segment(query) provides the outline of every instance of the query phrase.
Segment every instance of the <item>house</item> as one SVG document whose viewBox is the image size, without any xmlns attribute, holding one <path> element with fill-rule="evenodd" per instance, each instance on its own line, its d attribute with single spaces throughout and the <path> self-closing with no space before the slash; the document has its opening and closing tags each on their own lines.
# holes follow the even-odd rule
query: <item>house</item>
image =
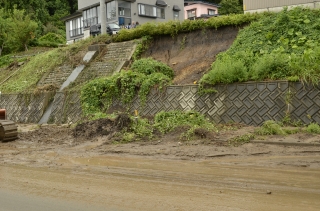
<svg viewBox="0 0 320 211">
<path fill-rule="evenodd" d="M 251 12 L 249 13 L 258 12 L 271 11 L 276 12 L 280 11 L 284 8 L 282 7 L 288 6 L 288 8 L 290 8 L 298 6 L 305 6 L 311 8 L 320 8 L 320 0 L 267 0 L 269 1 L 263 0 L 243 0 L 244 8 L 244 12 L 246 13 Z"/>
<path fill-rule="evenodd" d="M 107 23 L 116 23 L 120 26 L 125 26 L 134 22 L 141 24 L 154 21 L 157 22 L 162 22 L 172 20 L 184 20 L 183 8 L 184 6 L 184 0 L 102 0 L 105 2 L 106 6 Z M 100 0 L 78 0 L 78 10 L 74 13 L 61 19 L 66 23 L 66 35 L 67 43 L 71 43 L 80 39 L 86 38 L 90 36 L 90 26 L 102 23 L 101 22 L 100 7 Z"/>
<path fill-rule="evenodd" d="M 184 4 L 184 15 L 185 19 L 191 19 L 191 20 L 199 18 L 207 18 L 218 15 L 218 8 L 219 6 L 215 4 L 203 1 L 185 1 Z"/>
</svg>

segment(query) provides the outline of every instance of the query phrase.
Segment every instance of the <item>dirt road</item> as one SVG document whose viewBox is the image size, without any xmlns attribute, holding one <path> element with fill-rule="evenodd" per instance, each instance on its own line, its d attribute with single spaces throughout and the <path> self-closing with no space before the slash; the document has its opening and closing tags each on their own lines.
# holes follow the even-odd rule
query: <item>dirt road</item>
<svg viewBox="0 0 320 211">
<path fill-rule="evenodd" d="M 219 146 L 221 144 L 202 145 L 197 142 L 191 143 L 168 142 L 136 143 L 116 145 L 112 144 L 106 144 L 104 138 L 98 138 L 75 144 L 67 130 L 60 129 L 59 133 L 66 138 L 62 139 L 57 135 L 47 134 L 47 139 L 54 140 L 50 142 L 43 142 L 34 140 L 44 140 L 44 136 L 32 138 L 25 136 L 14 142 L 0 143 L 0 190 L 6 190 L 15 191 L 32 196 L 44 197 L 66 203 L 75 203 L 90 206 L 102 207 L 106 210 L 121 210 L 125 211 L 146 210 L 162 211 L 167 210 L 177 211 L 198 210 L 320 210 L 320 146 L 287 146 L 251 143 L 236 147 Z"/>
</svg>

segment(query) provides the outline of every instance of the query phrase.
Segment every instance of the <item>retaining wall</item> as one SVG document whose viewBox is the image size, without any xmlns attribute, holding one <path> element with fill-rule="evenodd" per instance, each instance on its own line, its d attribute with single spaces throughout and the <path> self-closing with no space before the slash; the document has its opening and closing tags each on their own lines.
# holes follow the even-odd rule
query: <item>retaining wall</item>
<svg viewBox="0 0 320 211">
<path fill-rule="evenodd" d="M 50 101 L 53 100 L 54 92 L 45 92 L 47 93 L 33 94 L 0 94 L 0 108 L 6 108 L 7 118 L 16 122 L 23 123 L 38 123 L 41 118 Z"/>
<path fill-rule="evenodd" d="M 208 117 L 217 123 L 240 122 L 255 126 L 260 125 L 267 120 L 272 120 L 281 121 L 285 116 L 286 112 L 290 112 L 291 119 L 307 124 L 314 122 L 320 123 L 320 87 L 306 86 L 300 83 L 284 81 L 275 81 L 271 82 L 258 82 L 238 83 L 226 85 L 218 85 L 213 87 L 219 92 L 201 96 L 197 94 L 198 89 L 198 85 L 178 86 L 168 86 L 165 91 L 161 92 L 152 90 L 144 107 L 140 106 L 139 99 L 135 98 L 133 102 L 129 107 L 129 111 L 138 110 L 141 116 L 153 116 L 160 111 L 181 110 L 187 111 L 192 110 L 198 111 Z M 80 97 L 78 93 L 61 93 L 56 94 L 53 104 L 52 112 L 49 123 L 74 123 L 82 119 L 82 112 L 80 102 Z M 42 97 L 39 104 L 22 116 L 23 108 L 16 112 L 17 109 L 8 109 L 8 113 L 12 120 L 20 122 L 26 119 L 31 123 L 33 119 L 37 119 L 43 111 L 42 101 L 44 100 Z M 15 108 L 16 104 L 22 103 L 14 99 L 19 97 L 11 96 L 11 98 L 0 98 L 0 108 L 3 104 L 3 99 Z M 109 110 L 117 110 L 124 106 L 116 100 Z M 31 118 L 30 115 L 37 118 Z M 34 99 L 34 103 L 38 102 Z"/>
</svg>

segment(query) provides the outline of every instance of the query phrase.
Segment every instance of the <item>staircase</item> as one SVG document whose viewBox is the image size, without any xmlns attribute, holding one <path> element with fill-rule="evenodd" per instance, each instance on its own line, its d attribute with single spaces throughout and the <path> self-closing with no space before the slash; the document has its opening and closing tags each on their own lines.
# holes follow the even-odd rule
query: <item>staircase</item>
<svg viewBox="0 0 320 211">
<path fill-rule="evenodd" d="M 96 77 L 111 76 L 114 72 L 118 72 L 129 62 L 136 47 L 135 41 L 129 41 L 127 42 L 115 43 L 111 43 L 107 45 L 107 50 L 106 54 L 99 59 L 99 61 L 95 61 L 91 62 L 90 66 L 85 69 L 79 77 L 79 80 L 85 81 L 90 80 Z"/>
<path fill-rule="evenodd" d="M 55 86 L 60 87 L 63 83 L 68 77 L 72 72 L 73 70 L 74 69 L 70 66 L 64 65 L 53 71 L 52 71 L 47 75 L 42 78 L 38 84 L 38 86 L 42 86 L 52 84 L 57 85 Z"/>
</svg>

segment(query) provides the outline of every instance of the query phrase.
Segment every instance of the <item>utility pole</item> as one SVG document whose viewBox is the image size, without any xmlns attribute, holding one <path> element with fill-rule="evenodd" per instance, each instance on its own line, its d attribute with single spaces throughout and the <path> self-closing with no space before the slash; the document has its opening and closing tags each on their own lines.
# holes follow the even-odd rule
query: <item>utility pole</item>
<svg viewBox="0 0 320 211">
<path fill-rule="evenodd" d="M 101 34 L 106 34 L 106 18 L 107 20 L 106 15 L 106 7 L 105 0 L 100 0 L 100 7 L 101 23 Z"/>
</svg>

